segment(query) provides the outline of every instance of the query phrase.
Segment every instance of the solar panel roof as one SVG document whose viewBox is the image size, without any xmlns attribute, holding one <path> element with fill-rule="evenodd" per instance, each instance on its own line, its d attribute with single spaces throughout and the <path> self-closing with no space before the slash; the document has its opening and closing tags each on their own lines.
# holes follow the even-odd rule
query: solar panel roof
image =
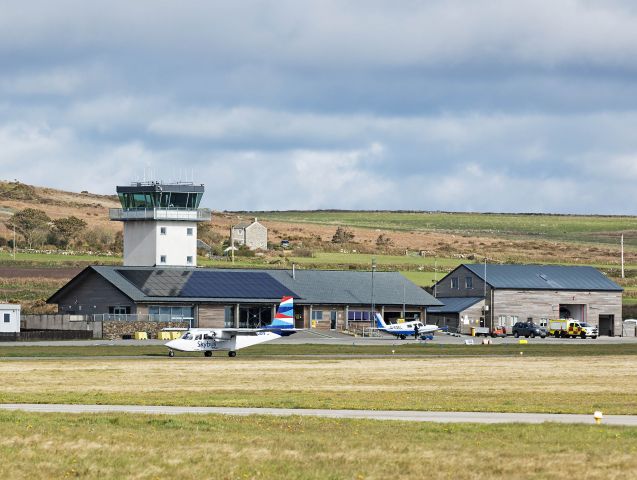
<svg viewBox="0 0 637 480">
<path fill-rule="evenodd" d="M 267 273 L 255 272 L 188 270 L 164 270 L 160 269 L 152 270 L 122 270 L 118 272 L 148 296 L 157 297 L 216 298 L 280 298 L 284 296 L 299 297 L 296 293 L 286 287 Z"/>
</svg>

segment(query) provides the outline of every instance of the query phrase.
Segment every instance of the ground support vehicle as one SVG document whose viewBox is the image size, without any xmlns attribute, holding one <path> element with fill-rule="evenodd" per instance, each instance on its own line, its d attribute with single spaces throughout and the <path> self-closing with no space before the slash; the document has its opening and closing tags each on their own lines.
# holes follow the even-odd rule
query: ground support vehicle
<svg viewBox="0 0 637 480">
<path fill-rule="evenodd" d="M 548 325 L 548 331 L 549 335 L 559 338 L 574 338 L 578 337 L 585 338 L 589 337 L 595 339 L 598 337 L 598 328 L 595 326 L 582 321 L 571 319 L 557 319 L 555 320 L 549 320 Z"/>
<path fill-rule="evenodd" d="M 490 329 L 487 327 L 471 327 L 473 337 L 474 336 L 482 336 L 489 337 L 487 336 L 496 337 L 506 337 L 506 332 L 504 327 L 495 327 L 494 329 Z"/>
</svg>

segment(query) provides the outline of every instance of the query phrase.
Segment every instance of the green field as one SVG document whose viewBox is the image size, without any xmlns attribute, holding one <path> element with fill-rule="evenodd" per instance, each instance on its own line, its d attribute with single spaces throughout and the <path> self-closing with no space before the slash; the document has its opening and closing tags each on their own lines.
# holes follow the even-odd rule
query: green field
<svg viewBox="0 0 637 480">
<path fill-rule="evenodd" d="M 115 479 L 213 478 L 224 479 L 399 479 L 422 478 L 442 479 L 541 478 L 561 479 L 584 478 L 590 479 L 629 478 L 637 469 L 637 428 L 549 424 L 537 425 L 515 425 L 437 424 L 360 420 L 342 420 L 296 417 L 279 418 L 202 415 L 157 416 L 120 414 L 76 415 L 0 412 L 0 455 L 4 477 L 15 479 L 84 478 Z"/>
<path fill-rule="evenodd" d="M 581 216 L 559 215 L 445 213 L 437 212 L 383 212 L 339 211 L 288 211 L 284 212 L 253 212 L 249 213 L 265 220 L 275 220 L 298 223 L 310 223 L 330 225 L 345 225 L 355 227 L 404 231 L 445 231 L 502 237 L 538 238 L 576 242 L 618 243 L 620 234 L 624 232 L 626 244 L 637 248 L 637 218 L 624 216 Z"/>
<path fill-rule="evenodd" d="M 497 349 L 480 346 L 450 349 L 426 348 L 428 355 L 417 355 L 417 346 L 395 347 L 396 355 L 384 347 L 385 354 L 373 355 L 368 348 L 353 354 L 347 354 L 353 347 L 341 348 L 338 354 L 318 354 L 329 349 L 293 346 L 280 354 L 209 358 L 182 355 L 172 359 L 164 353 L 147 351 L 137 358 L 94 356 L 63 358 L 16 358 L 0 361 L 0 376 L 3 380 L 0 398 L 1 403 L 72 403 L 305 408 L 396 410 L 535 412 L 552 413 L 591 413 L 597 409 L 609 414 L 637 414 L 637 379 L 635 345 L 622 345 L 614 355 L 607 349 L 570 346 L 553 354 L 547 349 L 526 349 L 519 346 Z M 568 354 L 582 348 L 580 356 Z M 300 350 L 307 350 L 305 354 L 294 355 Z M 586 372 L 581 375 L 567 372 Z"/>
</svg>

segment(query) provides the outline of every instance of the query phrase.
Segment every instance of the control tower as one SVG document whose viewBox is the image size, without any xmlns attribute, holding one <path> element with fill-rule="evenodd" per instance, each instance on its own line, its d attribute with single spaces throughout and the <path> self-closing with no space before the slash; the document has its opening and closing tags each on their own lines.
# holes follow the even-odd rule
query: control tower
<svg viewBox="0 0 637 480">
<path fill-rule="evenodd" d="M 204 192 L 204 184 L 196 185 L 191 182 L 179 182 L 166 184 L 155 182 L 135 182 L 128 186 L 117 186 L 117 193 L 121 203 L 122 209 L 110 209 L 109 215 L 111 220 L 124 222 L 124 266 L 166 266 L 195 267 L 197 260 L 197 222 L 209 221 L 211 217 L 211 210 L 198 208 Z"/>
</svg>

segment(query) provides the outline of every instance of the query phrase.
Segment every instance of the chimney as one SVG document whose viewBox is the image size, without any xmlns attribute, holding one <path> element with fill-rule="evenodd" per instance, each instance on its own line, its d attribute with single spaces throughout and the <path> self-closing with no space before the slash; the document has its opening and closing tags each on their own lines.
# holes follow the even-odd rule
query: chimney
<svg viewBox="0 0 637 480">
<path fill-rule="evenodd" d="M 293 262 L 292 267 L 292 278 L 295 279 L 295 265 Z"/>
<path fill-rule="evenodd" d="M 259 220 L 258 219 L 257 217 L 254 217 L 254 221 L 255 223 Z"/>
</svg>

